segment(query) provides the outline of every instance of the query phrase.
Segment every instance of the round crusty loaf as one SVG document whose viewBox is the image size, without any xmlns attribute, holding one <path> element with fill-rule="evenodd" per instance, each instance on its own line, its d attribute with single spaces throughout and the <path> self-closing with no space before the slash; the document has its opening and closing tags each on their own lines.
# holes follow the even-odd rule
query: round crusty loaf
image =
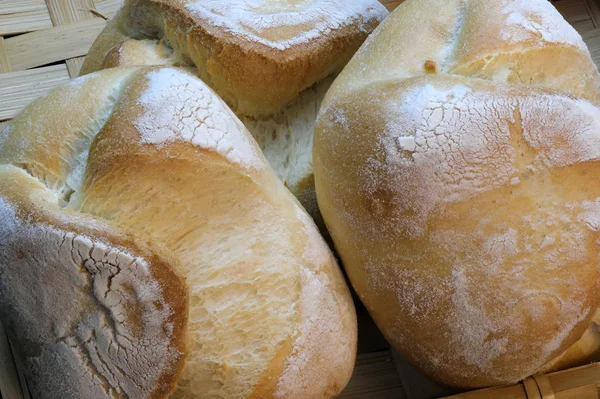
<svg viewBox="0 0 600 399">
<path fill-rule="evenodd" d="M 0 316 L 16 346 L 35 398 L 170 398 L 328 398 L 340 392 L 351 376 L 356 350 L 356 319 L 350 295 L 333 257 L 310 218 L 269 167 L 254 140 L 226 105 L 200 80 L 186 71 L 169 68 L 115 68 L 81 78 L 32 103 L 0 136 Z"/>
<path fill-rule="evenodd" d="M 179 0 L 128 0 L 95 42 L 86 59 L 82 72 L 86 73 L 108 67 L 140 65 L 173 65 L 196 66 L 202 79 L 223 98 L 251 132 L 279 177 L 321 226 L 322 220 L 317 206 L 312 168 L 312 145 L 315 119 L 322 99 L 333 79 L 327 77 L 340 71 L 369 34 L 388 13 L 377 0 L 297 0 L 277 2 L 266 0 L 205 0 L 201 1 Z"/>
<path fill-rule="evenodd" d="M 370 37 L 333 84 L 325 98 L 316 125 L 314 155 L 317 196 L 322 213 L 354 287 L 389 341 L 407 358 L 434 379 L 453 386 L 471 388 L 515 382 L 535 372 L 585 360 L 600 348 L 597 324 L 591 324 L 600 302 L 598 254 L 600 238 L 600 108 L 600 77 L 580 36 L 546 0 L 449 0 L 407 0 Z"/>
</svg>

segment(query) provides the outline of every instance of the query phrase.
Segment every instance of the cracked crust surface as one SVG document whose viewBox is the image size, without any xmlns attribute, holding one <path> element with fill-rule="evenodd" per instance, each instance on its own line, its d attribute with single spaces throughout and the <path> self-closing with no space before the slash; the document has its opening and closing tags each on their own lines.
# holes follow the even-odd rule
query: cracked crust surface
<svg viewBox="0 0 600 399">
<path fill-rule="evenodd" d="M 587 359 L 600 348 L 600 339 L 589 329 L 600 302 L 600 270 L 597 257 L 600 228 L 600 191 L 595 177 L 600 171 L 600 77 L 580 37 L 547 1 L 504 1 L 455 0 L 446 2 L 406 1 L 373 33 L 332 86 L 325 99 L 316 124 L 314 156 L 316 186 L 320 208 L 355 289 L 390 342 L 425 373 L 446 384 L 466 388 L 512 383 L 544 369 Z"/>
<path fill-rule="evenodd" d="M 36 397 L 51 397 L 55 391 L 70 397 L 164 397 L 183 398 L 302 397 L 325 398 L 338 394 L 350 378 L 356 350 L 356 321 L 351 299 L 335 260 L 303 209 L 277 179 L 248 132 L 220 98 L 191 73 L 171 68 L 113 69 L 90 75 L 52 92 L 25 110 L 0 136 L 0 252 L 1 316 L 8 324 L 12 339 L 22 339 L 21 353 L 29 378 L 35 382 Z M 37 312 L 48 312 L 50 317 L 36 324 Z M 340 360 L 335 363 L 326 362 L 328 355 Z"/>
<path fill-rule="evenodd" d="M 186 347 L 188 303 L 186 283 L 169 268 L 173 260 L 109 225 L 84 215 L 66 215 L 57 203 L 56 196 L 48 192 L 46 187 L 22 169 L 11 165 L 0 167 L 0 282 L 0 300 L 3 318 L 28 377 L 29 388 L 36 397 L 59 398 L 70 397 L 113 398 L 130 397 L 163 398 L 171 392 L 183 366 Z"/>
</svg>

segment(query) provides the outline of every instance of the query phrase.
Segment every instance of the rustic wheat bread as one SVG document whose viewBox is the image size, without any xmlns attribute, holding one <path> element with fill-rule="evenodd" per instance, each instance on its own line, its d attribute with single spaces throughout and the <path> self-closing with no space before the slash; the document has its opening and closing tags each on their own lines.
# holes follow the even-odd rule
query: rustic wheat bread
<svg viewBox="0 0 600 399">
<path fill-rule="evenodd" d="M 263 0 L 212 1 L 146 0 L 129 0 L 101 34 L 87 56 L 82 72 L 86 73 L 107 67 L 141 65 L 172 65 L 197 66 L 200 75 L 232 108 L 256 139 L 279 177 L 298 199 L 319 225 L 323 225 L 316 200 L 312 170 L 312 140 L 316 115 L 324 95 L 332 81 L 331 77 L 341 70 L 368 35 L 388 13 L 377 0 L 297 0 L 282 2 Z"/>
<path fill-rule="evenodd" d="M 338 394 L 351 376 L 356 350 L 356 320 L 350 295 L 334 259 L 309 216 L 276 177 L 250 134 L 220 98 L 192 73 L 172 68 L 114 68 L 81 78 L 34 102 L 0 135 L 0 314 L 17 346 L 36 397 L 291 398 L 327 398 Z"/>
<path fill-rule="evenodd" d="M 286 105 L 294 101 L 300 92 L 335 72 L 339 72 L 364 40 L 366 36 L 387 14 L 384 7 L 375 0 L 316 0 L 296 0 L 281 2 L 266 0 L 235 0 L 225 2 L 221 0 L 196 1 L 192 0 L 128 0 L 97 40 L 87 57 L 81 74 L 99 70 L 108 52 L 126 38 L 139 39 L 167 39 L 172 48 L 197 66 L 202 79 L 236 110 L 245 115 L 260 117 L 276 114 Z"/>
<path fill-rule="evenodd" d="M 600 171 L 600 77 L 582 40 L 547 1 L 407 0 L 375 30 L 333 84 L 322 104 L 315 132 L 314 160 L 316 187 L 320 209 L 354 287 L 389 341 L 408 359 L 435 380 L 465 389 L 514 382 L 541 370 L 588 360 L 600 347 L 597 323 L 592 321 L 600 302 L 599 240 L 600 190 L 596 177 Z"/>
</svg>

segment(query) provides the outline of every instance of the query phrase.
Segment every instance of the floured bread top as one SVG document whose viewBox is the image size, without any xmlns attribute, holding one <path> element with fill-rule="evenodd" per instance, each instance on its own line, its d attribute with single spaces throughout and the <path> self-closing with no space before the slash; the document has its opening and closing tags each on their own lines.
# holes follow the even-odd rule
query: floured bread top
<svg viewBox="0 0 600 399">
<path fill-rule="evenodd" d="M 27 108 L 0 136 L 0 315 L 17 347 L 35 397 L 162 398 L 228 398 L 290 396 L 335 396 L 346 385 L 353 368 L 356 344 L 356 320 L 349 293 L 333 257 L 312 222 L 269 167 L 256 142 L 223 101 L 206 85 L 187 70 L 156 68 L 116 68 L 88 75 L 53 91 Z M 340 358 L 336 363 L 325 362 L 327 350 Z M 311 374 L 297 364 L 311 364 Z"/>
<path fill-rule="evenodd" d="M 355 288 L 388 339 L 405 356 L 432 377 L 448 385 L 471 388 L 515 382 L 539 371 L 546 363 L 561 355 L 583 336 L 600 304 L 600 270 L 597 259 L 600 232 L 600 192 L 595 177 L 600 171 L 600 75 L 580 37 L 547 1 L 516 1 L 451 0 L 447 2 L 406 0 L 371 36 L 334 83 L 324 101 L 316 126 L 314 158 L 316 185 L 321 210 Z"/>
<path fill-rule="evenodd" d="M 224 2 L 220 0 L 209 0 L 207 1 L 187 1 L 185 7 L 192 15 L 205 19 L 215 26 L 222 28 L 227 32 L 233 35 L 280 50 L 284 50 L 296 46 L 308 44 L 312 40 L 322 38 L 343 27 L 358 23 L 360 29 L 366 29 L 362 25 L 372 19 L 383 20 L 387 14 L 384 8 L 377 5 L 373 0 L 342 1 L 336 0 L 291 0 L 285 1 L 263 0 L 235 0 Z"/>
<path fill-rule="evenodd" d="M 130 39 L 141 41 L 146 39 L 163 40 L 172 47 L 180 65 L 196 65 L 202 79 L 239 114 L 255 118 L 266 118 L 277 114 L 294 101 L 299 93 L 327 77 L 340 71 L 367 37 L 389 13 L 377 0 L 304 0 L 276 1 L 264 0 L 202 1 L 176 0 L 128 0 L 92 46 L 82 70 L 83 74 L 99 70 L 104 65 L 114 65 L 116 60 L 142 62 L 157 58 L 150 54 L 144 58 L 144 48 L 128 49 L 128 57 L 115 54 Z"/>
<path fill-rule="evenodd" d="M 570 45 L 577 47 L 583 51 L 587 51 L 587 48 L 581 37 L 573 27 L 568 24 L 558 13 L 555 9 L 543 6 L 539 1 L 512 1 L 510 2 L 499 2 L 490 5 L 491 10 L 490 15 L 495 12 L 495 8 L 501 8 L 501 13 L 506 16 L 505 26 L 500 32 L 501 39 L 510 43 L 519 42 L 523 42 L 529 40 L 537 40 L 540 45 L 547 43 L 552 43 Z"/>
<path fill-rule="evenodd" d="M 255 144 L 251 138 L 239 134 L 240 130 L 245 130 L 244 126 L 228 107 L 201 81 L 193 76 L 170 67 L 147 73 L 148 86 L 138 99 L 138 104 L 143 106 L 144 112 L 136 119 L 135 124 L 141 135 L 139 142 L 158 145 L 171 142 L 184 141 L 204 149 L 215 151 L 233 162 L 246 167 L 259 169 L 264 166 L 256 151 Z"/>
<path fill-rule="evenodd" d="M 99 37 L 88 54 L 82 73 L 87 73 L 108 67 L 158 64 L 197 67 L 199 75 L 231 108 L 257 140 L 267 159 L 282 181 L 298 199 L 326 234 L 316 199 L 312 169 L 312 140 L 316 116 L 322 99 L 336 74 L 340 71 L 367 37 L 389 13 L 377 0 L 241 1 L 128 0 Z"/>
<path fill-rule="evenodd" d="M 450 0 L 441 4 L 433 0 L 404 2 L 369 39 L 348 65 L 337 80 L 325 101 L 348 90 L 360 89 L 372 82 L 434 74 L 453 74 L 489 80 L 500 83 L 519 84 L 560 90 L 586 99 L 598 105 L 600 101 L 600 76 L 581 37 L 547 0 L 504 0 L 491 3 L 483 0 Z M 432 15 L 427 11 L 431 6 L 440 11 Z"/>
</svg>

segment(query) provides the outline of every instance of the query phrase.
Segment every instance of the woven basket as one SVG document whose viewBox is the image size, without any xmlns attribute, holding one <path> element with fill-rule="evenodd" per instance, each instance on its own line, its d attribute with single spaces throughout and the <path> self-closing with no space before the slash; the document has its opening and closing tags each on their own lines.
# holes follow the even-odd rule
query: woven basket
<svg viewBox="0 0 600 399">
<path fill-rule="evenodd" d="M 0 129 L 33 99 L 77 76 L 83 60 L 93 41 L 106 24 L 106 20 L 115 14 L 123 0 L 0 0 Z M 364 310 L 359 307 L 359 355 L 354 375 L 341 397 L 345 399 L 423 399 L 443 396 L 450 394 L 426 379 L 391 351 Z M 459 399 L 600 399 L 600 363 L 544 376 L 532 377 L 517 385 L 472 392 L 452 397 Z M 589 47 L 596 64 L 600 66 L 600 0 L 559 0 L 554 3 L 564 16 L 582 35 Z M 10 344 L 0 322 L 0 399 L 30 399 L 26 382 L 13 358 Z M 403 1 L 380 0 L 391 10 Z"/>
<path fill-rule="evenodd" d="M 538 375 L 527 378 L 521 383 L 510 386 L 493 388 L 477 391 L 469 392 L 445 398 L 448 399 L 485 399 L 489 398 L 496 399 L 600 399 L 600 363 L 588 365 L 545 375 Z"/>
</svg>

